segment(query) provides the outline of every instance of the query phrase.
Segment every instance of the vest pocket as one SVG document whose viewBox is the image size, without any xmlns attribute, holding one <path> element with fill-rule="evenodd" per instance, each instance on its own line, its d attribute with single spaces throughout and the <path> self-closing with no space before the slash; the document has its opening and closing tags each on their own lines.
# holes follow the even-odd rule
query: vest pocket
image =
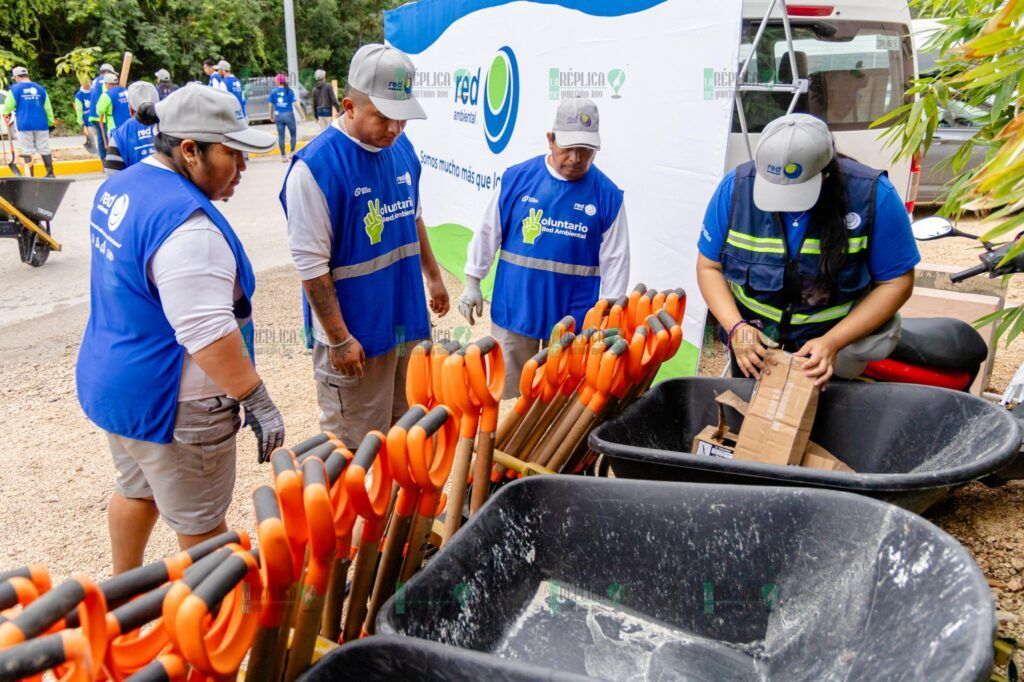
<svg viewBox="0 0 1024 682">
<path fill-rule="evenodd" d="M 866 264 L 862 262 L 845 267 L 838 272 L 837 281 L 837 285 L 840 290 L 846 292 L 854 292 L 867 289 L 871 282 L 871 276 Z"/>
<path fill-rule="evenodd" d="M 782 289 L 784 280 L 785 269 L 783 264 L 777 266 L 769 263 L 747 261 L 732 254 L 724 254 L 722 263 L 724 276 L 726 280 L 742 285 L 748 285 L 752 290 L 761 291 L 778 291 Z"/>
</svg>

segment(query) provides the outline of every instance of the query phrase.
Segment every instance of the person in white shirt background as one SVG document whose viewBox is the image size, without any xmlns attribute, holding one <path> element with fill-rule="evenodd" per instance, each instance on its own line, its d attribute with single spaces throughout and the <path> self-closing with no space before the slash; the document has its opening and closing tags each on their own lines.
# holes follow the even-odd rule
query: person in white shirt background
<svg viewBox="0 0 1024 682">
<path fill-rule="evenodd" d="M 502 347 L 506 370 L 505 399 L 517 396 L 522 367 L 544 344 L 556 323 L 568 314 L 576 318 L 577 332 L 587 310 L 600 298 L 624 296 L 629 280 L 629 236 L 623 192 L 593 162 L 601 144 L 599 113 L 595 102 L 585 99 L 566 99 L 559 105 L 552 131 L 547 133 L 548 152 L 506 170 L 468 246 L 465 289 L 459 301 L 459 311 L 472 326 L 483 311 L 482 281 L 487 275 L 500 248 L 491 309 L 492 335 Z"/>
</svg>

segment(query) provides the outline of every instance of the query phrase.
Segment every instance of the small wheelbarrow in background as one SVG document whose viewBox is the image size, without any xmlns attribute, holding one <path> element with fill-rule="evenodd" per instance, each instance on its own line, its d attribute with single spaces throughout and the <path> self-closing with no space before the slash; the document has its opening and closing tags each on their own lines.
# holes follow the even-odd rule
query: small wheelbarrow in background
<svg viewBox="0 0 1024 682">
<path fill-rule="evenodd" d="M 22 262 L 34 267 L 40 267 L 45 263 L 51 251 L 61 251 L 61 245 L 51 237 L 50 223 L 59 207 L 72 180 L 66 179 L 13 177 L 0 179 L 0 237 L 16 238 Z"/>
</svg>

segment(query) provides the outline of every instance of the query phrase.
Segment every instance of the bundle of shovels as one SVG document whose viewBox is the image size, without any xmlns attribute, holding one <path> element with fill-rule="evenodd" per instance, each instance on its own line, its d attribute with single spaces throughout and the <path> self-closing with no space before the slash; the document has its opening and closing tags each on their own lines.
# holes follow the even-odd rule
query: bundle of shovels
<svg viewBox="0 0 1024 682">
<path fill-rule="evenodd" d="M 53 589 L 47 570 L 35 564 L 0 574 L 0 679 L 40 678 L 45 671 L 70 682 L 101 680 L 197 680 L 235 677 L 248 653 L 247 680 L 292 682 L 329 648 L 374 632 L 374 621 L 384 602 L 418 571 L 431 547 L 439 547 L 457 532 L 466 514 L 474 515 L 498 486 L 521 475 L 583 472 L 594 460 L 585 443 L 590 430 L 628 405 L 649 387 L 662 364 L 679 350 L 685 301 L 683 290 L 657 292 L 640 285 L 626 298 L 599 301 L 587 314 L 578 334 L 571 316 L 556 325 L 549 345 L 527 364 L 520 378 L 521 395 L 499 427 L 497 418 L 506 375 L 499 345 L 489 336 L 462 346 L 455 341 L 423 342 L 414 348 L 408 365 L 407 396 L 411 408 L 386 434 L 372 430 L 354 450 L 326 432 L 272 454 L 273 484 L 259 487 L 252 493 L 258 531 L 255 549 L 244 532 L 228 532 L 171 557 L 98 583 L 78 574 Z"/>
</svg>

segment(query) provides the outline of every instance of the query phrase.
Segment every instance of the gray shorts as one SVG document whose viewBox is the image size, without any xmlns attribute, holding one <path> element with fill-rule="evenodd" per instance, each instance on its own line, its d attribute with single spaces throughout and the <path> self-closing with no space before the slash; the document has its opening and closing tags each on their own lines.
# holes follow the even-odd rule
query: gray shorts
<svg viewBox="0 0 1024 682">
<path fill-rule="evenodd" d="M 539 350 L 547 345 L 543 339 L 532 338 L 504 328 L 492 322 L 491 335 L 499 344 L 502 350 L 505 367 L 505 387 L 502 399 L 508 399 L 518 397 L 522 371 L 526 364 Z"/>
<path fill-rule="evenodd" d="M 29 156 L 36 153 L 43 155 L 50 155 L 51 151 L 49 135 L 49 131 L 45 130 L 39 131 L 23 131 L 19 130 L 15 139 L 18 153 L 23 156 Z"/>
<path fill-rule="evenodd" d="M 147 442 L 107 433 L 116 472 L 115 491 L 124 497 L 138 499 L 153 499 L 163 519 L 172 530 L 182 535 L 202 535 L 215 529 L 224 519 L 232 498 L 236 472 L 236 435 L 240 425 L 238 402 L 225 396 L 179 402 L 172 442 L 167 444 Z"/>
</svg>

